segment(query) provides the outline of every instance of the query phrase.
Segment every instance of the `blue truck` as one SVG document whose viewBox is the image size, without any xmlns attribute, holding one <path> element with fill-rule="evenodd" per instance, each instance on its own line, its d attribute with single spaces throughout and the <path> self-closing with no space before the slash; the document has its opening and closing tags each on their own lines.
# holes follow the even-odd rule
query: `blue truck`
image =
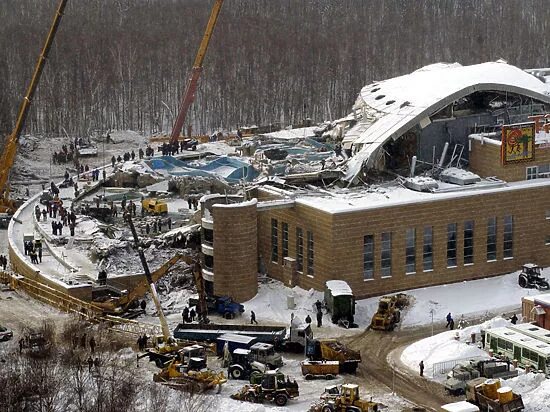
<svg viewBox="0 0 550 412">
<path fill-rule="evenodd" d="M 216 297 L 212 296 L 208 296 L 206 299 L 207 307 L 209 314 L 216 313 L 222 316 L 227 319 L 232 319 L 236 316 L 242 314 L 245 310 L 243 305 L 234 301 L 231 297 L 227 296 Z M 189 307 L 197 306 L 198 302 L 198 298 L 190 298 L 188 301 Z"/>
</svg>

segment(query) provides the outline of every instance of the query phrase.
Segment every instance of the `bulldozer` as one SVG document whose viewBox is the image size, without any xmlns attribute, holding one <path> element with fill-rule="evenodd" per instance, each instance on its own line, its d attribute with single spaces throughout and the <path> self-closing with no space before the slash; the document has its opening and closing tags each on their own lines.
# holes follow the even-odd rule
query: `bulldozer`
<svg viewBox="0 0 550 412">
<path fill-rule="evenodd" d="M 377 412 L 379 407 L 378 403 L 361 399 L 360 398 L 358 385 L 354 384 L 343 384 L 339 387 L 335 385 L 325 388 L 325 392 L 321 396 L 321 400 L 313 405 L 312 405 L 308 412 Z"/>
<path fill-rule="evenodd" d="M 540 290 L 546 290 L 550 289 L 549 282 L 542 276 L 541 272 L 541 268 L 536 264 L 531 263 L 523 264 L 522 271 L 518 277 L 518 283 L 520 287 L 525 288 L 536 288 Z"/>
<path fill-rule="evenodd" d="M 195 393 L 200 393 L 216 387 L 218 388 L 218 394 L 221 390 L 221 386 L 228 381 L 223 372 L 218 373 L 206 368 L 206 362 L 204 358 L 192 358 L 185 364 L 179 359 L 174 359 L 158 373 L 153 375 L 153 381 L 160 383 L 175 389 L 183 390 Z"/>
<path fill-rule="evenodd" d="M 237 400 L 255 403 L 263 403 L 266 401 L 272 401 L 278 406 L 285 406 L 289 400 L 299 396 L 299 387 L 295 380 L 291 382 L 288 376 L 285 381 L 285 375 L 276 371 L 268 371 L 264 374 L 260 384 L 254 384 L 246 385 L 238 392 L 232 395 L 231 398 Z"/>
<path fill-rule="evenodd" d="M 391 331 L 395 328 L 396 324 L 400 322 L 401 314 L 400 310 L 409 303 L 406 294 L 397 294 L 395 295 L 387 295 L 380 298 L 378 309 L 374 315 L 371 322 L 370 328 L 377 330 Z"/>
</svg>

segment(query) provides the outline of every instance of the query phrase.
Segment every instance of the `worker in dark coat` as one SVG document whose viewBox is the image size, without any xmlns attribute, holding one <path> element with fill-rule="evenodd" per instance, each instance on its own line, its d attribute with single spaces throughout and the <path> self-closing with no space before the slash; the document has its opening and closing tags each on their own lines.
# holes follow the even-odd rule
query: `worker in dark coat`
<svg viewBox="0 0 550 412">
<path fill-rule="evenodd" d="M 189 321 L 189 309 L 186 305 L 186 308 L 185 306 L 182 313 L 182 317 L 183 323 L 188 323 Z"/>
<path fill-rule="evenodd" d="M 258 322 L 256 320 L 256 315 L 254 311 L 251 311 L 250 317 L 251 319 L 250 323 L 253 324 L 258 324 Z"/>
<path fill-rule="evenodd" d="M 196 316 L 196 312 L 194 308 L 192 308 L 189 313 L 189 316 L 190 322 L 194 322 Z"/>
<path fill-rule="evenodd" d="M 308 314 L 305 319 L 305 321 L 307 324 L 311 324 L 312 320 L 309 314 Z"/>
<path fill-rule="evenodd" d="M 446 323 L 446 328 L 449 327 L 450 323 L 451 323 L 452 317 L 451 313 L 449 312 L 446 317 L 447 325 Z"/>
<path fill-rule="evenodd" d="M 317 327 L 322 327 L 322 311 L 318 311 L 317 314 Z"/>
<path fill-rule="evenodd" d="M 423 377 L 424 369 L 424 363 L 422 359 L 419 364 L 420 376 Z"/>
<path fill-rule="evenodd" d="M 511 322 L 511 323 L 515 325 L 517 323 L 518 319 L 518 318 L 515 313 L 510 320 Z"/>
</svg>

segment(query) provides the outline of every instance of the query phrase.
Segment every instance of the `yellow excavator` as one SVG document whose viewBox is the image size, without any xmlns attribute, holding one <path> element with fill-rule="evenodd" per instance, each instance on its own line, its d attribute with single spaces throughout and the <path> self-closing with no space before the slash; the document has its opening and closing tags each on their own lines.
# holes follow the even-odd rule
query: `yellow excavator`
<svg viewBox="0 0 550 412">
<path fill-rule="evenodd" d="M 13 130 L 6 140 L 0 161 L 0 214 L 4 214 L 10 216 L 14 213 L 18 206 L 17 202 L 10 198 L 9 177 L 11 169 L 15 161 L 20 135 L 24 126 L 29 110 L 52 44 L 61 21 L 67 0 L 60 0 L 52 23 L 45 42 L 37 62 L 35 68 L 31 81 L 24 98 L 20 106 L 17 119 Z"/>
</svg>

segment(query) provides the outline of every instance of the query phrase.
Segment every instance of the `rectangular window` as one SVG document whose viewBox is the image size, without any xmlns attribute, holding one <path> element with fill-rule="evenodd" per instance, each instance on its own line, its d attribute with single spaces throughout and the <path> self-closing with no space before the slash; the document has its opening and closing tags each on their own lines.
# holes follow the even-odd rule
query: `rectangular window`
<svg viewBox="0 0 550 412">
<path fill-rule="evenodd" d="M 496 217 L 489 217 L 487 223 L 487 261 L 495 261 L 497 258 L 497 221 Z"/>
<path fill-rule="evenodd" d="M 282 225 L 282 257 L 284 258 L 289 256 L 288 252 L 289 238 L 288 223 L 283 222 Z"/>
<path fill-rule="evenodd" d="M 465 265 L 474 263 L 474 221 L 465 221 L 464 224 L 464 263 Z"/>
<path fill-rule="evenodd" d="M 392 236 L 391 232 L 386 232 L 381 234 L 381 273 L 382 277 L 391 277 L 392 243 Z"/>
<path fill-rule="evenodd" d="M 304 256 L 303 251 L 304 253 L 303 242 L 303 232 L 301 228 L 296 228 L 296 251 L 297 271 L 299 272 L 303 272 L 303 260 Z"/>
<path fill-rule="evenodd" d="M 411 274 L 416 272 L 416 228 L 410 228 L 406 230 L 406 239 L 405 262 L 405 269 L 406 273 Z"/>
<path fill-rule="evenodd" d="M 279 256 L 278 239 L 278 223 L 277 219 L 271 219 L 271 261 L 277 263 L 278 261 Z"/>
<path fill-rule="evenodd" d="M 307 271 L 308 275 L 314 275 L 314 241 L 313 232 L 307 231 Z"/>
<path fill-rule="evenodd" d="M 371 235 L 364 236 L 363 255 L 363 269 L 364 279 L 374 279 L 374 237 L 375 236 Z"/>
<path fill-rule="evenodd" d="M 455 267 L 457 264 L 457 243 L 456 239 L 457 231 L 457 227 L 456 223 L 452 223 L 447 225 L 447 267 Z"/>
<path fill-rule="evenodd" d="M 513 216 L 509 215 L 510 216 L 504 216 L 504 230 L 503 255 L 504 259 L 513 257 Z"/>
<path fill-rule="evenodd" d="M 537 179 L 538 175 L 538 166 L 532 166 L 526 168 L 526 179 L 529 180 Z"/>
<path fill-rule="evenodd" d="M 429 271 L 433 270 L 433 230 L 432 226 L 424 226 L 423 247 L 423 271 Z"/>
</svg>

